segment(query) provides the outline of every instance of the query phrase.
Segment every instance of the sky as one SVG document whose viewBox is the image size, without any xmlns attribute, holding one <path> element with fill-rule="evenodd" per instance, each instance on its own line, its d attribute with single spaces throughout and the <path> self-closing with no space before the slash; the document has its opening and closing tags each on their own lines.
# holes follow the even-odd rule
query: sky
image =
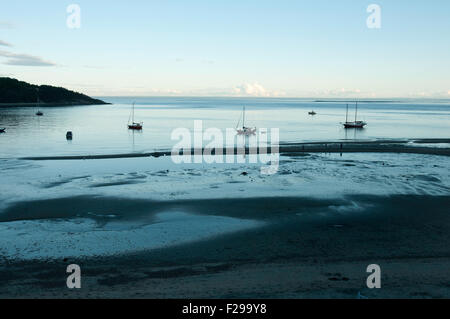
<svg viewBox="0 0 450 319">
<path fill-rule="evenodd" d="M 412 97 L 450 98 L 450 1 L 446 0 L 311 0 L 307 1 L 223 0 L 156 1 L 148 0 L 111 1 L 99 0 L 39 0 L 0 0 L 0 76 L 12 77 L 32 83 L 61 86 L 95 96 L 247 96 L 270 97 L 369 97 L 373 98 Z M 380 7 L 380 28 L 369 28 L 367 7 L 374 3 Z M 76 21 L 67 9 L 72 3 L 80 7 L 80 28 L 69 28 L 66 20 Z"/>
</svg>

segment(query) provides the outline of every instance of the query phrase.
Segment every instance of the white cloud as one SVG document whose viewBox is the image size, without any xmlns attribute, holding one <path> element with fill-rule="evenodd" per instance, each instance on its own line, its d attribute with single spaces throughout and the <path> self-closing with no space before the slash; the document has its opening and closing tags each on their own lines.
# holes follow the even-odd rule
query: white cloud
<svg viewBox="0 0 450 319">
<path fill-rule="evenodd" d="M 446 97 L 450 96 L 450 91 L 423 91 L 419 92 L 414 92 L 410 94 L 409 95 L 409 96 L 414 98 L 418 97 L 423 98 L 448 98 Z"/>
<path fill-rule="evenodd" d="M 0 40 L 0 46 L 4 46 L 11 47 L 11 44 L 8 43 L 4 41 Z"/>
<path fill-rule="evenodd" d="M 297 91 L 289 92 L 290 96 L 300 97 L 317 98 L 376 98 L 379 96 L 372 91 L 364 91 L 360 89 L 354 88 L 341 88 L 337 89 L 321 89 L 306 91 Z"/>
<path fill-rule="evenodd" d="M 218 97 L 281 97 L 286 96 L 284 92 L 268 90 L 259 84 L 255 83 L 253 84 L 244 84 L 240 86 L 231 88 L 216 88 L 212 87 L 208 88 L 181 89 L 173 88 L 159 88 L 143 86 L 117 87 L 118 88 L 110 87 L 99 87 L 94 89 L 90 87 L 86 88 L 91 95 L 104 96 L 173 96 Z M 78 83 L 76 87 L 80 87 Z"/>
<path fill-rule="evenodd" d="M 265 88 L 261 85 L 259 83 L 255 82 L 256 83 L 245 83 L 235 87 L 232 90 L 232 95 L 242 96 L 263 97 L 276 97 L 285 96 L 285 93 L 281 91 L 277 91 L 269 90 Z"/>
<path fill-rule="evenodd" d="M 364 93 L 359 89 L 352 89 L 340 88 L 342 89 L 327 90 L 323 92 L 324 95 L 333 96 L 355 96 L 363 94 L 367 94 L 367 92 L 364 92 Z"/>
<path fill-rule="evenodd" d="M 149 91 L 146 90 L 146 91 L 152 93 L 150 94 L 161 95 L 170 95 L 168 96 L 177 95 L 183 95 L 183 91 L 174 89 L 156 89 L 154 88 Z"/>
<path fill-rule="evenodd" d="M 56 66 L 56 64 L 52 62 L 46 61 L 39 57 L 34 56 L 26 54 L 18 54 L 0 50 L 0 57 L 5 57 L 9 59 L 3 64 L 7 65 L 22 66 L 40 66 L 38 67 L 47 66 Z"/>
</svg>

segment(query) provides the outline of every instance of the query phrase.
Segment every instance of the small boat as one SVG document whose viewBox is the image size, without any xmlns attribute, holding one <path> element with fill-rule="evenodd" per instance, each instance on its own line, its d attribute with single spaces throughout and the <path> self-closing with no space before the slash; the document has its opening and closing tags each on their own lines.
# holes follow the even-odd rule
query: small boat
<svg viewBox="0 0 450 319">
<path fill-rule="evenodd" d="M 44 115 L 43 112 L 39 111 L 36 113 L 36 116 L 43 116 Z"/>
<path fill-rule="evenodd" d="M 309 115 L 313 116 L 317 114 L 315 111 L 312 111 L 308 113 Z"/>
<path fill-rule="evenodd" d="M 131 114 L 132 119 L 131 124 L 129 121 L 128 128 L 130 130 L 135 130 L 139 131 L 143 129 L 143 122 L 138 123 L 136 122 L 135 121 L 135 117 L 134 119 L 135 113 L 135 103 L 133 103 L 132 112 L 132 116 Z"/>
<path fill-rule="evenodd" d="M 349 108 L 347 103 L 346 118 L 346 122 L 344 123 L 342 123 L 345 129 L 363 129 L 367 124 L 366 122 L 357 120 L 358 110 L 358 102 L 356 102 L 355 117 L 355 121 L 353 122 L 349 122 L 348 118 Z"/>
<path fill-rule="evenodd" d="M 256 127 L 254 128 L 246 127 L 245 124 L 245 119 L 246 121 L 245 115 L 246 109 L 244 105 L 243 109 L 243 113 L 242 117 L 243 125 L 241 129 L 237 128 L 239 127 L 241 118 L 240 118 L 238 123 L 236 129 L 238 135 L 243 135 L 247 136 L 256 135 L 256 131 L 257 131 Z"/>
<path fill-rule="evenodd" d="M 72 140 L 73 138 L 73 133 L 70 131 L 69 130 L 66 134 L 66 139 L 68 140 Z"/>
<path fill-rule="evenodd" d="M 0 133 L 5 133 L 6 131 L 6 129 L 4 128 L 0 128 Z"/>
</svg>

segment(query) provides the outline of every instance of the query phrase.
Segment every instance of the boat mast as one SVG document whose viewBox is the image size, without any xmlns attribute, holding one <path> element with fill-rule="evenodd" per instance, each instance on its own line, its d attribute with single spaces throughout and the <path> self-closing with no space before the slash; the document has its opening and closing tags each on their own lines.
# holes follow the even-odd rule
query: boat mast
<svg viewBox="0 0 450 319">
<path fill-rule="evenodd" d="M 349 106 L 347 102 L 346 109 L 346 123 L 348 123 L 348 118 Z"/>
<path fill-rule="evenodd" d="M 132 122 L 134 125 L 135 121 L 134 117 L 135 109 L 135 104 L 133 101 L 132 114 Z"/>
<path fill-rule="evenodd" d="M 358 103 L 356 100 L 356 104 L 355 117 L 355 122 L 357 122 L 358 107 Z"/>
<path fill-rule="evenodd" d="M 37 94 L 37 103 L 38 113 L 40 110 L 40 104 L 39 91 L 39 87 L 36 88 Z"/>
<path fill-rule="evenodd" d="M 244 105 L 243 112 L 243 128 L 245 128 L 245 112 L 246 110 Z"/>
</svg>

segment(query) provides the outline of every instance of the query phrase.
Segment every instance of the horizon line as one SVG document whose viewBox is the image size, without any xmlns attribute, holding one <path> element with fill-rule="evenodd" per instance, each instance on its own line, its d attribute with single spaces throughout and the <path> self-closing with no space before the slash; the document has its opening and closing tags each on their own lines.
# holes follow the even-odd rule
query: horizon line
<svg viewBox="0 0 450 319">
<path fill-rule="evenodd" d="M 326 101 L 333 100 L 343 100 L 362 101 L 366 100 L 373 101 L 380 101 L 403 100 L 449 100 L 450 102 L 450 97 L 376 97 L 378 98 L 370 97 L 362 97 L 358 98 L 344 97 L 312 97 L 290 96 L 275 97 L 259 96 L 232 96 L 222 95 L 224 96 L 216 95 L 92 95 L 92 97 L 97 98 L 154 98 L 158 97 L 165 98 L 219 98 L 242 99 L 311 99 L 319 101 L 326 100 Z"/>
</svg>

